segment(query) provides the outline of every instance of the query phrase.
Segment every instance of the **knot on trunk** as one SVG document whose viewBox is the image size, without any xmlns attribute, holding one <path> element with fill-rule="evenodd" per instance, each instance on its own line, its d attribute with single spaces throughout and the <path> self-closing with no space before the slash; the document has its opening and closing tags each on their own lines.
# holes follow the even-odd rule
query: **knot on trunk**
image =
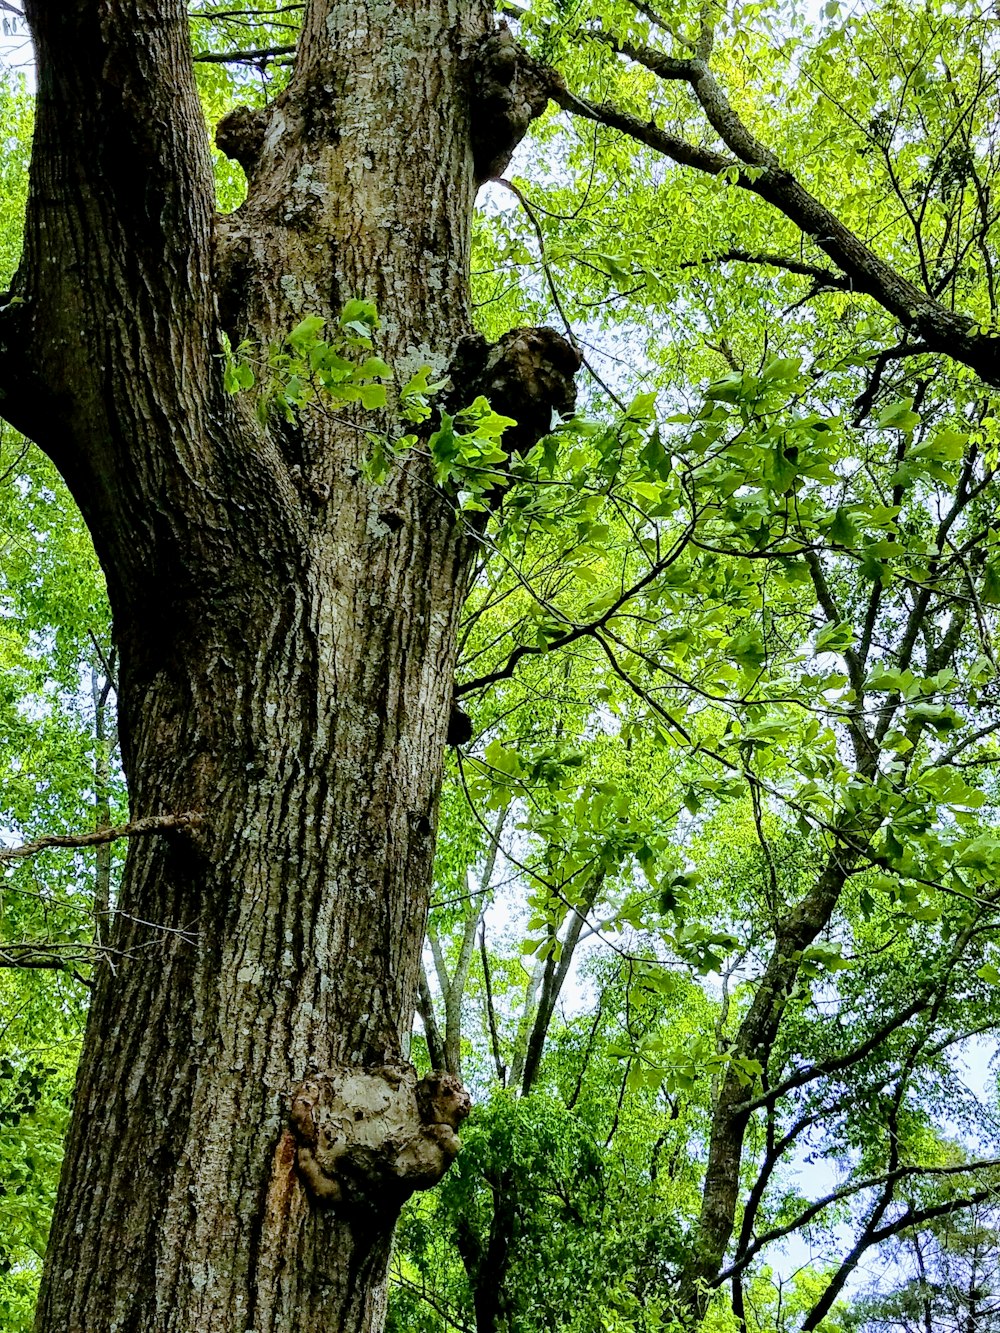
<svg viewBox="0 0 1000 1333">
<path fill-rule="evenodd" d="M 545 110 L 553 83 L 559 79 L 553 71 L 532 58 L 517 44 L 504 23 L 497 31 L 483 39 L 477 47 L 473 70 L 471 96 L 471 127 L 476 179 L 482 181 L 502 175 L 531 123 Z"/>
<path fill-rule="evenodd" d="M 236 108 L 220 120 L 215 130 L 215 143 L 222 153 L 239 164 L 249 179 L 254 170 L 263 150 L 268 112 L 266 108 L 253 109 L 241 106 Z"/>
<path fill-rule="evenodd" d="M 495 411 L 517 422 L 504 433 L 504 445 L 514 453 L 523 454 L 553 429 L 553 415 L 572 416 L 576 403 L 575 376 L 581 365 L 581 354 L 569 341 L 550 327 L 512 329 L 491 346 L 479 334 L 461 338 L 449 371 L 452 387 L 446 405 L 450 411 L 466 406 L 479 396 L 484 396 Z"/>
<path fill-rule="evenodd" d="M 472 721 L 468 714 L 453 700 L 449 716 L 446 739 L 446 745 L 457 748 L 468 743 L 473 738 L 474 730 Z"/>
<path fill-rule="evenodd" d="M 458 1078 L 437 1070 L 420 1079 L 411 1065 L 395 1064 L 365 1068 L 347 1067 L 309 1078 L 292 1093 L 290 1122 L 297 1144 L 297 1170 L 317 1205 L 333 1205 L 367 1214 L 373 1221 L 391 1225 L 404 1201 L 416 1190 L 431 1188 L 442 1178 L 462 1145 L 455 1131 L 469 1113 L 472 1101 Z"/>
</svg>

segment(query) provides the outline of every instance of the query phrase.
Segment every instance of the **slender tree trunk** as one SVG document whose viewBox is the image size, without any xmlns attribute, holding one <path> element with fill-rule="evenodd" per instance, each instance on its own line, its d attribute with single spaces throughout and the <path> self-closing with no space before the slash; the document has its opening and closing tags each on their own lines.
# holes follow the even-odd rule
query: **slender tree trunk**
<svg viewBox="0 0 1000 1333">
<path fill-rule="evenodd" d="M 552 953 L 546 960 L 541 992 L 527 1044 L 521 1083 L 521 1095 L 530 1095 L 540 1070 L 544 1049 L 555 1007 L 567 979 L 588 915 L 592 910 L 605 880 L 605 871 L 599 870 L 590 879 L 581 896 L 581 902 L 570 910 L 558 962 Z"/>
<path fill-rule="evenodd" d="M 465 1219 L 460 1220 L 456 1232 L 456 1243 L 465 1265 L 473 1295 L 477 1333 L 496 1333 L 503 1325 L 504 1313 L 509 1304 L 507 1289 L 510 1263 L 516 1235 L 518 1208 L 518 1183 L 515 1172 L 509 1168 L 488 1179 L 492 1196 L 492 1210 L 488 1239 L 480 1242 Z M 581 902 L 569 911 L 558 964 L 551 955 L 536 968 L 528 990 L 514 1057 L 511 1082 L 523 1098 L 530 1095 L 537 1079 L 554 1010 L 565 983 L 588 916 L 595 905 L 606 875 L 601 869 L 592 876 L 581 895 Z M 499 1073 L 501 1067 L 496 1041 L 493 1048 Z M 484 975 L 488 977 L 484 947 Z M 498 822 L 496 834 L 498 839 L 502 824 Z M 541 989 L 536 1005 L 534 996 Z M 489 873 L 483 882 L 488 885 Z"/>
<path fill-rule="evenodd" d="M 484 916 L 507 811 L 505 807 L 498 815 L 488 848 L 486 863 L 481 877 L 479 890 L 468 898 L 461 942 L 453 971 L 449 972 L 445 955 L 437 935 L 432 927 L 428 931 L 434 962 L 434 969 L 443 1001 L 445 1023 L 443 1040 L 437 1022 L 428 979 L 422 966 L 419 979 L 418 1007 L 423 1023 L 430 1059 L 434 1065 L 461 1077 L 462 1008 L 469 971 L 474 951 L 476 935 Z"/>
<path fill-rule="evenodd" d="M 95 830 L 111 825 L 109 788 L 110 776 L 111 741 L 108 735 L 108 701 L 113 685 L 111 679 L 99 675 L 96 666 L 91 667 L 91 683 L 94 708 L 94 807 Z M 94 944 L 99 945 L 105 944 L 110 932 L 112 848 L 110 842 L 100 844 L 95 850 L 94 907 Z"/>
<path fill-rule="evenodd" d="M 403 434 L 391 407 L 376 416 L 322 413 L 262 427 L 251 404 L 223 393 L 219 331 L 266 342 L 311 313 L 332 321 L 349 297 L 374 299 L 383 321 L 378 352 L 405 377 L 423 363 L 445 373 L 469 327 L 467 274 L 471 209 L 477 181 L 542 108 L 517 101 L 508 127 L 493 100 L 487 145 L 472 124 L 492 6 L 485 0 L 311 0 L 292 83 L 270 109 L 231 122 L 223 140 L 248 171 L 249 200 L 235 216 L 215 222 L 211 173 L 181 0 L 28 2 L 40 84 L 24 257 L 13 300 L 0 313 L 0 411 L 53 456 L 82 507 L 107 576 L 120 658 L 120 736 L 133 816 L 197 809 L 206 821 L 198 831 L 130 846 L 111 940 L 120 961 L 98 975 L 38 1315 L 38 1333 L 349 1333 L 381 1327 L 391 1229 L 405 1190 L 385 1187 L 415 1144 L 453 1142 L 434 1108 L 413 1109 L 413 1139 L 386 1139 L 374 1189 L 362 1174 L 336 1181 L 327 1118 L 338 1087 L 402 1088 L 431 872 L 441 760 L 453 688 L 454 637 L 472 546 L 454 506 L 418 458 L 376 488 L 361 473 L 368 429 Z M 547 426 L 559 395 L 538 365 L 522 399 Z M 518 376 L 505 364 L 496 375 L 509 394 Z M 406 1177 L 432 1183 L 426 1157 Z"/>
<path fill-rule="evenodd" d="M 494 1196 L 494 1204 L 488 1237 L 481 1241 L 466 1219 L 461 1219 L 456 1234 L 456 1243 L 464 1263 L 472 1290 L 477 1333 L 498 1333 L 505 1328 L 508 1305 L 504 1284 L 510 1260 L 510 1249 L 515 1236 L 516 1216 L 513 1172 L 507 1169 L 490 1178 L 488 1182 Z"/>
<path fill-rule="evenodd" d="M 741 1165 L 750 1112 L 751 1086 L 741 1080 L 740 1073 L 731 1063 L 723 1076 L 713 1111 L 700 1215 L 692 1234 L 688 1254 L 681 1273 L 676 1314 L 684 1327 L 698 1327 L 703 1320 L 734 1229 L 741 1182 Z M 810 891 L 778 922 L 774 947 L 749 1008 L 739 1026 L 731 1049 L 735 1057 L 757 1061 L 765 1070 L 787 1004 L 797 982 L 803 954 L 830 921 L 849 873 L 858 862 L 871 829 L 859 826 L 855 845 L 833 848 Z"/>
</svg>

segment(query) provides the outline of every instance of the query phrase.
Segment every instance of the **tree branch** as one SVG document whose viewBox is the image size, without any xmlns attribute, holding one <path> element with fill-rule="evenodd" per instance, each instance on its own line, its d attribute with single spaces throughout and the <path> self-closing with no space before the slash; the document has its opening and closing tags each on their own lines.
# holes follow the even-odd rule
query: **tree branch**
<svg viewBox="0 0 1000 1333">
<path fill-rule="evenodd" d="M 445 996 L 445 1063 L 441 1067 L 460 1077 L 461 1027 L 461 1014 L 466 982 L 475 944 L 476 935 L 483 917 L 494 871 L 502 833 L 509 807 L 504 806 L 498 813 L 492 834 L 486 861 L 478 892 L 469 903 L 459 953 Z"/>
<path fill-rule="evenodd" d="M 219 53 L 211 52 L 196 53 L 192 58 L 197 63 L 236 63 L 255 64 L 267 61 L 276 57 L 294 55 L 298 47 L 294 44 L 264 48 L 232 51 Z"/>
<path fill-rule="evenodd" d="M 745 1250 L 738 1261 L 719 1274 L 712 1282 L 712 1286 L 718 1286 L 729 1280 L 734 1274 L 744 1269 L 762 1248 L 802 1228 L 828 1207 L 867 1189 L 890 1186 L 903 1179 L 916 1176 L 945 1176 L 968 1173 L 979 1170 L 1000 1168 L 1000 1159 L 986 1159 L 972 1164 L 954 1164 L 943 1166 L 927 1166 L 911 1165 L 900 1167 L 879 1176 L 853 1182 L 829 1193 L 809 1206 L 792 1221 L 764 1233 Z M 930 1209 L 924 1209 L 919 1216 L 916 1212 L 910 1221 L 892 1224 L 885 1228 L 873 1230 L 870 1244 L 877 1243 L 888 1236 L 926 1219 L 922 1214 L 937 1215 Z"/>
<path fill-rule="evenodd" d="M 523 657 L 552 651 L 566 646 L 585 636 L 594 634 L 614 616 L 620 612 L 623 606 L 647 587 L 667 568 L 677 560 L 685 548 L 693 530 L 693 523 L 689 523 L 664 559 L 656 562 L 644 576 L 628 589 L 595 621 L 573 627 L 544 646 L 538 645 L 519 644 L 513 650 L 504 666 L 491 673 L 456 685 L 455 692 L 456 697 L 487 687 L 512 676 L 518 663 Z"/>
<path fill-rule="evenodd" d="M 485 926 L 481 924 L 480 935 L 480 952 L 483 971 L 488 1023 L 495 1068 L 500 1086 L 505 1088 L 507 1071 L 502 1059 L 492 989 L 491 972 L 485 938 Z"/>
<path fill-rule="evenodd" d="M 10 862 L 34 855 L 41 851 L 56 848 L 83 848 L 102 845 L 119 839 L 200 827 L 204 824 L 204 816 L 198 812 L 148 816 L 119 826 L 107 827 L 85 833 L 66 835 L 47 835 L 33 842 L 16 847 L 0 849 L 0 862 Z"/>
<path fill-rule="evenodd" d="M 695 145 L 609 103 L 594 104 L 567 89 L 559 75 L 553 73 L 550 95 L 564 110 L 618 130 L 682 165 L 713 175 L 733 170 L 736 186 L 756 194 L 781 212 L 833 261 L 849 288 L 871 296 L 907 330 L 915 331 L 930 350 L 947 355 L 975 370 L 986 383 L 1000 387 L 1000 365 L 995 338 L 978 334 L 974 320 L 953 312 L 896 272 L 808 191 L 748 129 L 728 101 L 703 58 L 679 60 L 643 46 L 611 41 L 610 45 L 663 79 L 688 82 L 710 124 L 733 156 Z"/>
<path fill-rule="evenodd" d="M 789 257 L 767 252 L 756 253 L 737 249 L 728 249 L 718 254 L 707 255 L 701 260 L 684 261 L 677 267 L 685 269 L 719 263 L 737 262 L 758 266 L 774 267 L 796 275 L 810 277 L 817 284 L 841 290 L 851 290 L 850 280 L 843 275 L 822 266 L 801 261 Z"/>
<path fill-rule="evenodd" d="M 527 1096 L 531 1091 L 539 1070 L 544 1047 L 555 1005 L 565 983 L 587 916 L 592 909 L 605 879 L 605 872 L 599 869 L 591 878 L 583 892 L 581 903 L 572 907 L 557 966 L 552 953 L 547 958 L 540 999 L 535 1013 L 527 1045 L 521 1084 L 522 1095 Z"/>
<path fill-rule="evenodd" d="M 876 1050 L 885 1039 L 928 1006 L 929 998 L 923 995 L 882 1025 L 865 1041 L 848 1052 L 827 1059 L 796 1072 L 760 1096 L 744 1104 L 745 1109 L 751 1113 L 765 1106 L 771 1105 L 789 1092 L 817 1079 L 849 1068 Z"/>
</svg>

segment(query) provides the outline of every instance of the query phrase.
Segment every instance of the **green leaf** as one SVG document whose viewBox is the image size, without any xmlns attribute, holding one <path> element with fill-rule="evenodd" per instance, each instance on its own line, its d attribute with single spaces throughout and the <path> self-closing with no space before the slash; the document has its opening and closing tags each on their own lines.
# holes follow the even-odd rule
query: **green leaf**
<svg viewBox="0 0 1000 1333">
<path fill-rule="evenodd" d="M 318 316 L 307 316 L 286 335 L 286 340 L 296 351 L 303 353 L 317 340 L 325 325 L 325 320 Z"/>
<path fill-rule="evenodd" d="M 769 361 L 763 370 L 761 378 L 765 381 L 788 381 L 795 380 L 799 375 L 801 368 L 802 358 L 798 356 L 789 358 L 775 358 Z"/>
<path fill-rule="evenodd" d="M 919 415 L 912 411 L 913 403 L 913 398 L 906 398 L 898 401 L 885 408 L 879 415 L 876 423 L 881 427 L 911 431 L 920 423 Z"/>
<path fill-rule="evenodd" d="M 980 600 L 986 605 L 995 606 L 1000 605 L 1000 561 L 990 559 L 984 569 L 980 593 Z"/>
<path fill-rule="evenodd" d="M 839 505 L 828 525 L 826 531 L 831 541 L 838 545 L 850 548 L 857 544 L 859 533 L 848 507 Z"/>
<path fill-rule="evenodd" d="M 635 396 L 626 413 L 626 420 L 645 422 L 653 420 L 655 416 L 656 392 L 645 392 Z"/>
<path fill-rule="evenodd" d="M 828 622 L 821 628 L 816 637 L 815 648 L 817 653 L 828 651 L 839 652 L 850 647 L 854 639 L 853 627 L 848 621 Z"/>
<path fill-rule="evenodd" d="M 376 377 L 388 379 L 392 379 L 392 371 L 388 364 L 379 357 L 367 357 L 358 369 L 358 374 L 367 378 L 372 378 Z"/>
<path fill-rule="evenodd" d="M 376 307 L 373 302 L 361 299 L 352 299 L 347 301 L 339 317 L 338 322 L 343 329 L 359 333 L 363 337 L 369 336 L 379 325 L 379 319 Z"/>
</svg>

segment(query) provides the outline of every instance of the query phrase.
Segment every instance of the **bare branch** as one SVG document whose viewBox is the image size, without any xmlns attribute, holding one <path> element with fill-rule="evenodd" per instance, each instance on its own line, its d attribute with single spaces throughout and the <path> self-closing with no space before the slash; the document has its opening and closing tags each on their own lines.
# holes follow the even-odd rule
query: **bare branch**
<svg viewBox="0 0 1000 1333">
<path fill-rule="evenodd" d="M 87 833 L 64 835 L 47 835 L 31 843 L 24 844 L 18 847 L 0 849 L 0 862 L 9 862 L 25 858 L 44 850 L 59 848 L 83 848 L 102 845 L 119 839 L 200 827 L 204 822 L 204 816 L 198 812 L 148 816 L 119 826 L 101 828 Z"/>
<path fill-rule="evenodd" d="M 540 1067 L 544 1046 L 555 1005 L 564 985 L 588 915 L 593 908 L 605 878 L 605 870 L 599 869 L 593 875 L 584 889 L 580 904 L 573 906 L 569 914 L 569 922 L 559 955 L 559 961 L 557 966 L 554 953 L 550 953 L 546 961 L 541 994 L 535 1013 L 527 1046 L 521 1084 L 522 1095 L 527 1096 L 531 1091 Z"/>
<path fill-rule="evenodd" d="M 792 1221 L 763 1233 L 742 1255 L 739 1261 L 720 1273 L 712 1282 L 713 1286 L 720 1285 L 747 1266 L 753 1257 L 765 1246 L 802 1228 L 828 1207 L 865 1190 L 892 1185 L 901 1180 L 915 1176 L 936 1177 L 971 1173 L 975 1171 L 1000 1168 L 1000 1159 L 987 1159 L 969 1164 L 953 1164 L 942 1166 L 926 1166 L 914 1165 L 902 1166 L 878 1176 L 852 1182 L 831 1192 L 807 1207 Z M 924 1215 L 938 1215 L 933 1208 L 911 1213 L 909 1221 L 901 1221 L 873 1231 L 871 1243 L 877 1243 L 888 1236 L 926 1219 Z"/>
<path fill-rule="evenodd" d="M 241 63 L 252 64 L 282 56 L 294 55 L 297 49 L 296 45 L 284 45 L 268 48 L 241 50 L 217 53 L 211 52 L 204 52 L 193 55 L 193 60 L 197 63 Z"/>
<path fill-rule="evenodd" d="M 718 263 L 738 262 L 752 265 L 774 267 L 797 275 L 811 277 L 816 284 L 840 290 L 851 290 L 850 280 L 843 275 L 827 268 L 785 256 L 766 252 L 755 253 L 736 249 L 729 249 L 720 253 L 706 256 L 701 260 L 684 261 L 677 267 L 685 269 Z"/>
<path fill-rule="evenodd" d="M 422 1022 L 431 1068 L 444 1069 L 444 1048 L 436 1018 L 431 994 L 425 968 L 421 962 L 418 980 L 418 996 L 417 1009 Z"/>
<path fill-rule="evenodd" d="M 88 956 L 103 952 L 100 946 L 81 944 L 54 944 L 34 942 L 17 942 L 0 945 L 0 968 L 70 971 L 73 962 L 88 961 Z"/>
<path fill-rule="evenodd" d="M 906 1008 L 883 1024 L 865 1041 L 847 1052 L 801 1069 L 758 1097 L 744 1104 L 744 1109 L 751 1112 L 774 1103 L 789 1092 L 817 1079 L 849 1068 L 879 1048 L 889 1035 L 929 1006 L 929 997 L 925 994 L 917 998 Z"/>
<path fill-rule="evenodd" d="M 229 19 L 248 18 L 256 19 L 262 22 L 270 22 L 273 15 L 302 11 L 306 8 L 305 3 L 290 3 L 265 11 L 251 9 L 213 10 L 207 10 L 195 9 L 191 11 L 191 17 L 205 20 L 220 21 Z"/>
<path fill-rule="evenodd" d="M 589 635 L 594 635 L 633 598 L 648 586 L 683 553 L 693 530 L 693 525 L 689 524 L 678 538 L 671 550 L 663 560 L 656 562 L 644 576 L 622 594 L 597 620 L 573 627 L 544 646 L 520 644 L 514 648 L 504 666 L 489 674 L 457 685 L 455 691 L 456 697 L 482 689 L 512 676 L 518 663 L 523 657 L 556 650 Z"/>
</svg>

